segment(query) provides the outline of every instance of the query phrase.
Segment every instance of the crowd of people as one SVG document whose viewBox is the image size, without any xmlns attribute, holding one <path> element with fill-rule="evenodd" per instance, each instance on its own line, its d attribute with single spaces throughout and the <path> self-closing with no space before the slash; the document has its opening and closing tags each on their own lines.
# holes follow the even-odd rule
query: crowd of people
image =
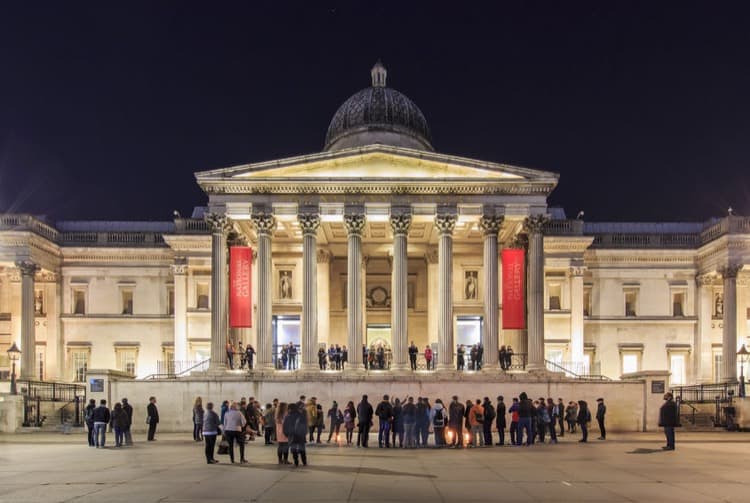
<svg viewBox="0 0 750 503">
<path fill-rule="evenodd" d="M 115 447 L 129 446 L 133 445 L 131 430 L 133 419 L 133 408 L 129 403 L 127 398 L 123 398 L 120 402 L 115 403 L 111 411 L 105 399 L 101 399 L 98 406 L 95 399 L 90 399 L 84 410 L 84 420 L 87 428 L 88 446 L 98 448 L 105 448 L 107 431 L 113 431 L 115 435 Z M 159 416 L 155 397 L 150 397 L 146 410 L 146 422 L 148 426 L 147 441 L 154 441 L 156 429 L 159 422 Z"/>
</svg>

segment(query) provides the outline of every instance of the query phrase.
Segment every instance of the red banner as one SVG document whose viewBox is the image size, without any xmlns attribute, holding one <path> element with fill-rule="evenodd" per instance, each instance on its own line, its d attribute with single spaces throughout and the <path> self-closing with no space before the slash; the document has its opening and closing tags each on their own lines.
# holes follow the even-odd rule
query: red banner
<svg viewBox="0 0 750 503">
<path fill-rule="evenodd" d="M 252 306 L 251 283 L 252 250 L 248 247 L 238 246 L 232 246 L 230 249 L 230 293 L 229 297 L 230 323 L 230 328 L 244 328 L 252 326 Z"/>
<path fill-rule="evenodd" d="M 525 257 L 523 249 L 504 249 L 501 254 L 502 266 L 502 329 L 525 329 Z"/>
</svg>

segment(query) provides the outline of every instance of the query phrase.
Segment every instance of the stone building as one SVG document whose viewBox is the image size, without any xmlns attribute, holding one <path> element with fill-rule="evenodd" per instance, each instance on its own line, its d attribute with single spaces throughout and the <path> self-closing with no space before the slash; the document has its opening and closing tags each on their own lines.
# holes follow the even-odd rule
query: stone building
<svg viewBox="0 0 750 503">
<path fill-rule="evenodd" d="M 322 152 L 196 173 L 197 182 L 209 197 L 208 207 L 197 207 L 191 217 L 162 222 L 46 221 L 28 214 L 0 214 L 0 372 L 8 373 L 7 349 L 13 341 L 22 349 L 21 376 L 28 379 L 82 381 L 88 368 L 113 368 L 138 376 L 178 372 L 205 361 L 210 371 L 224 372 L 226 340 L 254 345 L 259 375 L 278 372 L 279 347 L 290 342 L 299 347 L 301 369 L 317 369 L 319 346 L 347 345 L 351 372 L 362 370 L 362 346 L 387 348 L 390 371 L 408 370 L 407 346 L 413 341 L 422 352 L 429 345 L 436 354 L 436 372 L 454 371 L 457 345 L 483 345 L 484 372 L 498 372 L 498 347 L 511 344 L 523 370 L 605 375 L 611 378 L 642 370 L 669 370 L 672 384 L 737 380 L 737 348 L 747 343 L 750 293 L 746 264 L 750 263 L 750 218 L 731 215 L 698 223 L 608 223 L 569 219 L 561 209 L 548 207 L 547 199 L 559 180 L 554 173 L 435 152 L 425 116 L 409 98 L 386 85 L 386 69 L 378 63 L 372 70 L 372 85 L 353 95 L 334 113 Z M 527 330 L 502 330 L 501 249 L 520 246 L 527 247 Z M 227 241 L 252 246 L 252 328 L 230 329 L 227 322 L 228 298 Z"/>
</svg>

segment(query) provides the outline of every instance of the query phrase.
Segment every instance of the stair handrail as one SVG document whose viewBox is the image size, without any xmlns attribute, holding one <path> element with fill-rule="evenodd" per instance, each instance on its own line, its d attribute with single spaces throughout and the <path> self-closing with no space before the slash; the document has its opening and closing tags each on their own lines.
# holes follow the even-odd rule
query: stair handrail
<svg viewBox="0 0 750 503">
<path fill-rule="evenodd" d="M 575 379 L 587 380 L 585 379 L 594 380 L 612 380 L 608 377 L 603 375 L 580 375 L 554 362 L 545 359 L 545 363 L 549 370 L 556 370 L 564 373 L 568 376 L 572 377 Z M 549 368 L 552 367 L 552 369 Z"/>
<path fill-rule="evenodd" d="M 143 380 L 166 379 L 175 379 L 184 375 L 194 370 L 199 367 L 206 365 L 210 361 L 210 357 L 206 359 L 201 361 L 192 366 L 177 373 L 157 374 L 158 373 L 151 374 L 143 378 Z"/>
</svg>

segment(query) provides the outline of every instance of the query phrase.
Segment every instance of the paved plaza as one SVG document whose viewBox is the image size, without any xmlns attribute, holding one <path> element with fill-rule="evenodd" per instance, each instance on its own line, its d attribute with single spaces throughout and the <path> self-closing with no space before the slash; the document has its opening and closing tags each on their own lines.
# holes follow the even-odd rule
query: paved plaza
<svg viewBox="0 0 750 503">
<path fill-rule="evenodd" d="M 0 502 L 95 502 L 278 501 L 407 501 L 411 502 L 526 501 L 640 501 L 679 502 L 750 501 L 746 464 L 750 456 L 750 435 L 739 433 L 679 433 L 676 452 L 661 452 L 662 438 L 659 434 L 615 434 L 605 442 L 577 443 L 577 437 L 566 436 L 559 445 L 451 450 L 416 450 L 340 448 L 326 445 L 308 448 L 310 465 L 304 469 L 276 465 L 275 449 L 257 441 L 248 446 L 249 465 L 229 465 L 227 456 L 219 456 L 221 464 L 207 465 L 203 457 L 203 445 L 192 442 L 189 434 L 162 434 L 151 444 L 138 439 L 132 448 L 89 449 L 84 435 L 34 434 L 0 436 Z"/>
</svg>

